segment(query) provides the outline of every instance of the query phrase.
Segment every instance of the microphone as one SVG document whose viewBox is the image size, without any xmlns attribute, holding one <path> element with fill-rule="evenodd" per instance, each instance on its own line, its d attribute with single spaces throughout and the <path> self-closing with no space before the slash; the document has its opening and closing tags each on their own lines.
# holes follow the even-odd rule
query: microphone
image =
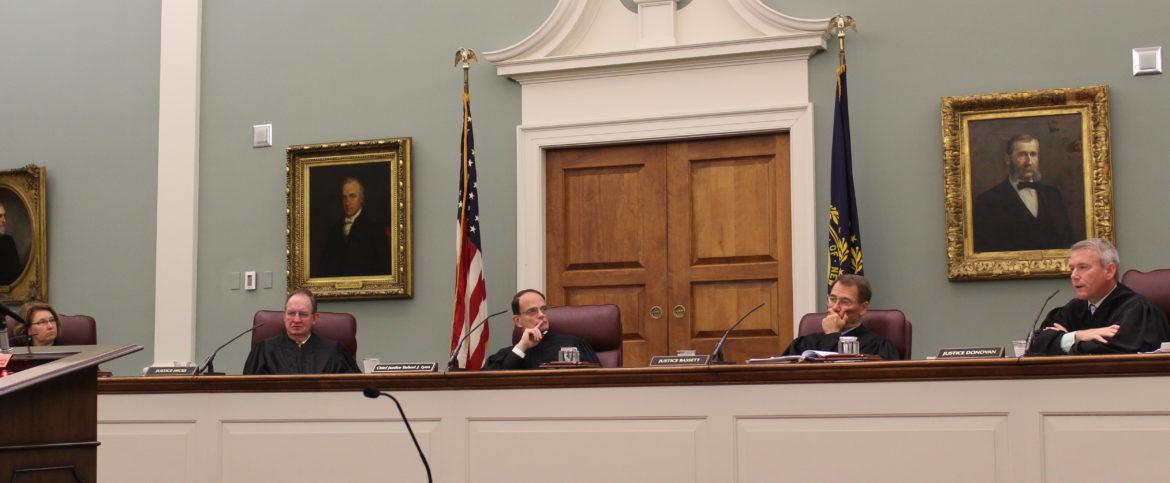
<svg viewBox="0 0 1170 483">
<path fill-rule="evenodd" d="M 246 334 L 249 333 L 266 324 L 265 322 L 261 322 L 242 332 L 217 348 L 217 349 L 206 358 L 196 371 L 196 375 L 223 375 L 225 373 L 215 372 L 213 365 L 214 358 L 220 350 L 241 337 Z"/>
<path fill-rule="evenodd" d="M 1058 289 L 1046 298 L 1032 325 L 1031 330 L 1026 338 L 1025 353 L 1030 347 L 1040 321 L 1046 307 L 1050 300 L 1058 294 L 1061 291 Z"/>
<path fill-rule="evenodd" d="M 7 353 L 11 352 L 10 343 L 7 328 L 7 324 L 0 316 L 0 353 Z M 2 303 L 0 303 L 0 315 L 7 315 L 24 326 L 27 332 L 30 327 L 28 323 L 15 312 Z M 31 347 L 31 337 L 27 337 L 27 345 Z"/>
<path fill-rule="evenodd" d="M 448 361 L 448 371 L 459 371 L 466 369 L 459 367 L 458 356 L 460 350 L 464 342 L 469 338 L 471 334 L 493 317 L 503 314 L 510 310 L 503 310 L 490 315 L 474 326 L 461 338 L 456 347 L 451 354 Z M 367 393 L 367 397 L 377 397 L 375 396 L 371 396 Z"/>
<path fill-rule="evenodd" d="M 708 361 L 708 364 L 715 363 L 725 363 L 724 358 L 723 349 L 731 332 L 750 315 L 765 305 L 765 303 L 761 303 L 750 310 L 745 314 L 734 324 L 726 330 L 722 337 L 713 350 L 711 360 Z"/>
<path fill-rule="evenodd" d="M 395 404 L 417 450 L 426 472 L 428 483 L 432 482 L 431 471 L 425 455 L 424 455 L 407 418 L 398 400 L 390 394 L 385 392 L 381 392 L 377 389 L 372 387 L 367 387 L 362 390 L 364 396 L 375 400 L 379 396 L 385 396 L 391 399 Z"/>
</svg>

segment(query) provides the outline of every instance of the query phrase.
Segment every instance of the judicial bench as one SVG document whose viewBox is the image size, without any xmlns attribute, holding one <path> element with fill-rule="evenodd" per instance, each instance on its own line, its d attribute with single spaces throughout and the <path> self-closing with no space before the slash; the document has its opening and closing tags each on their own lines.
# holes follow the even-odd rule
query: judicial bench
<svg viewBox="0 0 1170 483">
<path fill-rule="evenodd" d="M 1170 354 L 1039 358 L 696 367 L 316 376 L 118 377 L 98 381 L 98 474 L 101 481 L 247 482 L 260 481 L 425 481 L 424 471 L 391 400 L 363 398 L 361 389 L 370 385 L 395 394 L 403 404 L 438 482 L 641 482 L 892 481 L 1166 481 L 1170 473 Z"/>
</svg>

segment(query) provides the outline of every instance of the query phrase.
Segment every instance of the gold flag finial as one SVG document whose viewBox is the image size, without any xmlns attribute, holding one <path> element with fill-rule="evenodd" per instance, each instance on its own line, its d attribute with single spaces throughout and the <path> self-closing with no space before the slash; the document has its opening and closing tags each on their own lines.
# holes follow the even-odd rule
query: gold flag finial
<svg viewBox="0 0 1170 483">
<path fill-rule="evenodd" d="M 839 64 L 845 65 L 845 44 L 846 30 L 851 27 L 856 33 L 857 29 L 856 23 L 852 17 L 838 14 L 830 19 L 826 28 L 827 32 L 836 34 L 839 44 Z"/>
<path fill-rule="evenodd" d="M 465 48 L 460 48 L 455 55 L 455 65 L 460 66 L 464 69 L 470 69 L 470 61 L 474 60 L 478 62 L 475 52 L 473 50 Z"/>
</svg>

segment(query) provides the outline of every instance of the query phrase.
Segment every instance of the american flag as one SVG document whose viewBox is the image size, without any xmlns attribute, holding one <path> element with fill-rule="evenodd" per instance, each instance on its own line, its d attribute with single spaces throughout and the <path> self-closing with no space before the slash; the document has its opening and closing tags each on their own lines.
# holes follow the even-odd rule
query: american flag
<svg viewBox="0 0 1170 483">
<path fill-rule="evenodd" d="M 458 343 L 468 332 L 487 317 L 486 286 L 483 271 L 483 256 L 480 230 L 477 185 L 469 88 L 465 79 L 463 95 L 463 119 L 456 246 L 456 261 L 453 325 L 450 350 L 454 350 Z M 458 354 L 458 361 L 462 367 L 473 370 L 482 368 L 489 335 L 488 324 L 486 323 L 471 335 Z"/>
</svg>

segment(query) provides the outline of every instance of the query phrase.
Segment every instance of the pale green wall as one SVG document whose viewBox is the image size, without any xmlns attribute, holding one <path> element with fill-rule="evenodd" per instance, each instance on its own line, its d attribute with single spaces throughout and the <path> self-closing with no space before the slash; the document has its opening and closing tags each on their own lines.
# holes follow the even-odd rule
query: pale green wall
<svg viewBox="0 0 1170 483">
<path fill-rule="evenodd" d="M 148 349 L 103 366 L 121 373 L 133 373 L 149 363 L 153 337 L 155 226 L 159 45 L 159 3 L 155 1 L 0 0 L 0 169 L 10 169 L 33 163 L 46 167 L 49 270 L 49 300 L 63 313 L 90 313 L 99 321 L 99 342 L 142 344 Z"/>
<path fill-rule="evenodd" d="M 284 294 L 285 145 L 397 136 L 414 137 L 415 299 L 324 303 L 322 309 L 354 312 L 359 319 L 360 355 L 407 360 L 439 360 L 445 355 L 449 331 L 460 76 L 451 59 L 458 46 L 490 51 L 510 45 L 532 32 L 552 11 L 554 0 L 433 1 L 204 1 L 197 358 L 247 325 L 255 309 L 280 307 Z M 940 1 L 932 2 L 768 0 L 769 5 L 795 17 L 825 17 L 840 11 L 856 17 L 861 29 L 849 42 L 853 144 L 867 268 L 876 288 L 875 306 L 903 308 L 915 322 L 915 356 L 924 357 L 943 345 L 1001 345 L 1022 334 L 1045 293 L 1069 286 L 1064 280 L 952 283 L 946 282 L 939 105 L 940 96 L 1106 83 L 1111 86 L 1117 229 L 1124 267 L 1170 267 L 1163 248 L 1170 226 L 1162 212 L 1170 198 L 1162 188 L 1170 174 L 1159 140 L 1170 118 L 1170 76 L 1130 77 L 1128 52 L 1134 47 L 1169 44 L 1161 20 L 1170 16 L 1170 6 L 1160 1 Z M 159 11 L 158 1 L 2 1 L 0 10 L 0 169 L 36 162 L 49 168 L 51 300 L 66 312 L 92 313 L 100 320 L 102 341 L 143 344 L 146 351 L 109 366 L 118 373 L 132 373 L 149 361 L 152 341 Z M 490 306 L 503 308 L 515 287 L 515 127 L 519 122 L 519 87 L 483 61 L 472 70 Z M 827 185 L 835 50 L 812 58 L 812 99 L 816 106 L 817 187 Z M 275 272 L 276 288 L 249 293 L 227 290 L 227 273 L 246 270 Z M 250 148 L 250 125 L 273 122 L 276 147 Z M 220 370 L 239 371 L 248 345 L 239 341 L 220 356 Z M 508 324 L 497 324 L 492 347 L 503 345 Z M 824 213 L 828 195 L 819 195 L 817 212 Z M 818 239 L 823 243 L 824 220 L 818 220 Z"/>
<path fill-rule="evenodd" d="M 915 358 L 934 354 L 940 346 L 1002 346 L 1024 336 L 1043 299 L 1055 289 L 1064 289 L 1057 299 L 1066 301 L 1073 295 L 1067 279 L 951 283 L 946 280 L 946 266 L 940 107 L 941 96 L 1105 84 L 1110 86 L 1116 229 L 1123 269 L 1170 267 L 1166 249 L 1170 226 L 1165 207 L 1170 201 L 1165 185 L 1170 178 L 1170 168 L 1164 146 L 1165 129 L 1170 123 L 1170 75 L 1131 77 L 1130 49 L 1170 44 L 1164 22 L 1170 15 L 1170 4 L 1161 0 L 1105 2 L 1085 0 L 1006 1 L 866 1 L 768 0 L 767 5 L 798 17 L 826 17 L 840 12 L 855 17 L 860 31 L 848 36 L 849 91 L 855 178 L 861 220 L 866 273 L 875 285 L 874 307 L 900 307 L 914 323 Z M 815 110 L 818 188 L 828 184 L 836 48 L 813 58 L 810 69 Z M 827 195 L 818 196 L 818 214 L 827 212 Z M 825 219 L 818 219 L 818 241 L 824 243 Z M 823 250 L 818 257 L 818 267 L 826 265 Z"/>
<path fill-rule="evenodd" d="M 257 308 L 282 308 L 285 290 L 285 146 L 296 144 L 406 136 L 413 137 L 414 299 L 321 303 L 321 310 L 353 312 L 359 321 L 359 356 L 399 360 L 443 360 L 448 350 L 454 270 L 454 223 L 460 139 L 462 73 L 453 64 L 455 50 L 464 46 L 481 52 L 507 47 L 533 31 L 551 12 L 554 1 L 347 1 L 270 1 L 205 1 L 203 26 L 198 331 L 198 353 L 204 354 L 249 325 Z M 472 68 L 471 77 L 489 307 L 505 308 L 515 290 L 515 126 L 520 123 L 519 85 L 495 74 L 494 66 L 483 60 Z M 245 270 L 274 271 L 277 277 L 274 289 L 245 293 L 225 288 L 226 274 Z M 249 347 L 243 340 L 218 356 L 220 370 L 239 371 Z M 251 124 L 274 124 L 274 148 L 251 149 Z M 510 322 L 493 331 L 497 345 L 510 330 Z"/>
</svg>

